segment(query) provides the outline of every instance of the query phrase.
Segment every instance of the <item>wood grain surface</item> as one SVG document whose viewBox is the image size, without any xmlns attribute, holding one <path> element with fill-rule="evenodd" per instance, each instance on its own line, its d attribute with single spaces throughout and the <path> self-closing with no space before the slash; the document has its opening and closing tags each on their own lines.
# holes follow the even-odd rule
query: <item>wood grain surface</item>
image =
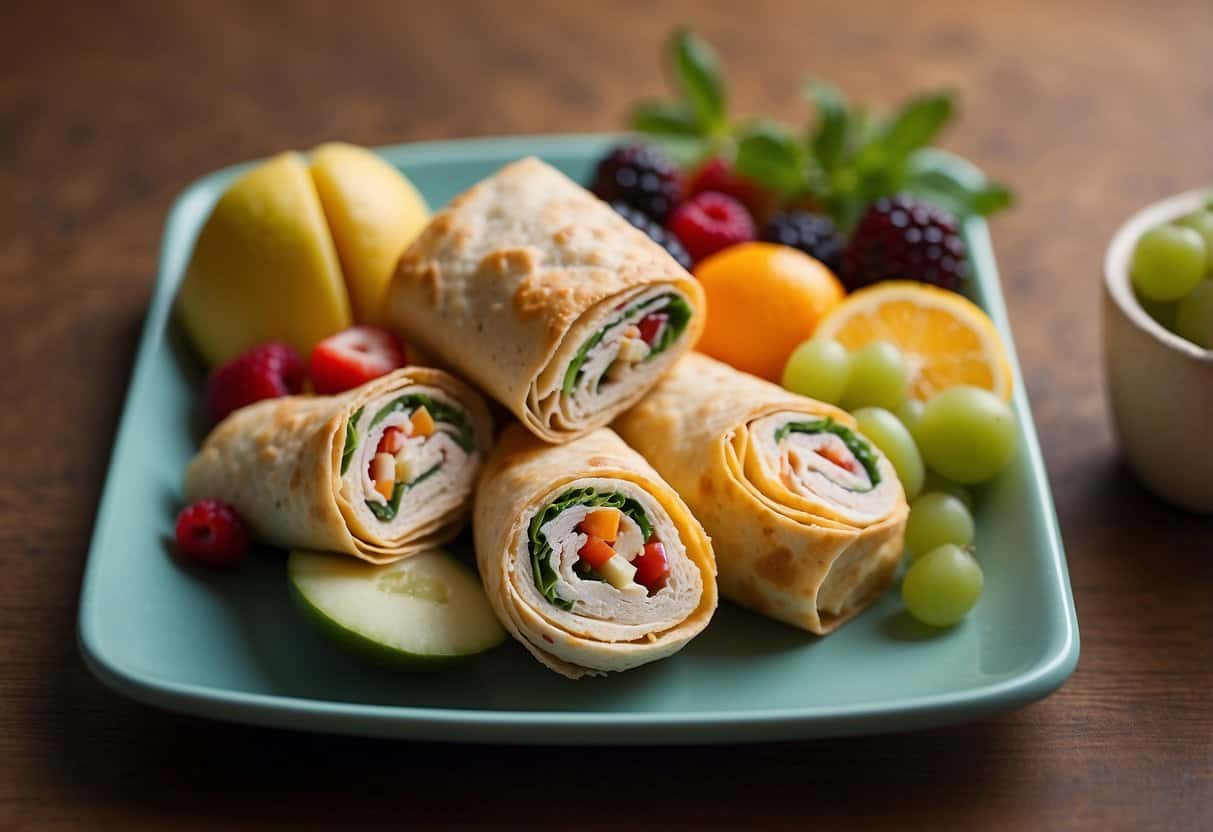
<svg viewBox="0 0 1213 832">
<path fill-rule="evenodd" d="M 1213 180 L 1213 3 L 1193 2 L 836 3 L 830 2 L 626 3 L 518 2 L 514 3 L 6 3 L 0 15 L 0 333 L 5 350 L 0 421 L 0 829 L 347 828 L 357 825 L 545 828 L 647 826 L 993 829 L 1213 829 L 1213 522 L 1171 510 L 1145 493 L 1120 463 L 1104 407 L 1097 312 L 1102 251 L 1118 222 L 1147 200 Z M 718 45 L 729 68 L 735 109 L 802 119 L 799 84 L 808 75 L 833 79 L 856 99 L 888 104 L 925 87 L 951 85 L 964 96 L 963 118 L 944 143 L 1016 187 L 1020 204 L 992 226 L 1011 314 L 1067 546 L 1083 641 L 1080 668 L 1059 692 L 1040 703 L 977 724 L 908 735 L 728 748 L 556 750 L 443 746 L 322 737 L 212 723 L 163 713 L 122 699 L 89 676 L 76 651 L 76 605 L 86 547 L 156 263 L 158 242 L 169 201 L 189 181 L 219 166 L 336 137 L 370 145 L 475 135 L 615 129 L 631 101 L 663 90 L 656 56 L 666 33 L 678 22 L 691 22 Z"/>
</svg>

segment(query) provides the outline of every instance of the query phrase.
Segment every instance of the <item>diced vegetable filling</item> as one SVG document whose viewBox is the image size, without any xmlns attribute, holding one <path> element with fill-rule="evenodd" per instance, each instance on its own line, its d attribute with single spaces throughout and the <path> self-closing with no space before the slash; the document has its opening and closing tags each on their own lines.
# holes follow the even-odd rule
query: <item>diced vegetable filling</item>
<svg viewBox="0 0 1213 832">
<path fill-rule="evenodd" d="M 870 443 L 850 429 L 827 418 L 786 423 L 775 431 L 775 441 L 780 444 L 792 434 L 805 434 L 815 438 L 812 442 L 786 448 L 781 461 L 781 473 L 787 485 L 805 466 L 820 474 L 844 489 L 855 492 L 865 492 L 873 489 L 881 482 L 876 453 Z M 813 454 L 827 464 L 806 465 L 804 454 Z"/>
<path fill-rule="evenodd" d="M 692 309 L 685 299 L 679 295 L 672 293 L 656 297 L 623 309 L 623 314 L 605 325 L 583 344 L 567 369 L 562 386 L 565 395 L 571 395 L 592 365 L 596 375 L 592 386 L 595 391 L 603 384 L 622 379 L 630 369 L 640 363 L 651 360 L 668 349 L 682 334 L 692 315 Z M 605 340 L 618 330 L 620 336 L 616 342 L 617 348 L 610 362 L 591 360 Z"/>
<path fill-rule="evenodd" d="M 670 572 L 664 546 L 656 537 L 644 509 L 633 499 L 617 493 L 601 493 L 590 487 L 567 491 L 535 515 L 530 526 L 530 551 L 536 587 L 546 599 L 561 609 L 571 610 L 574 603 L 559 596 L 556 587 L 559 572 L 555 561 L 558 553 L 543 531 L 544 527 L 566 511 L 581 506 L 593 507 L 577 525 L 575 531 L 586 538 L 577 551 L 578 559 L 572 569 L 581 579 L 603 581 L 619 590 L 638 589 L 651 596 L 664 586 Z M 640 551 L 628 553 L 617 549 L 624 528 L 634 528 L 645 543 Z"/>
<path fill-rule="evenodd" d="M 379 410 L 368 426 L 369 431 L 395 413 L 408 413 L 403 420 L 398 419 L 384 429 L 378 440 L 375 453 L 368 463 L 367 476 L 378 499 L 365 499 L 366 505 L 381 522 L 389 522 L 396 518 L 404 493 L 438 472 L 446 461 L 446 449 L 442 447 L 436 455 L 426 447 L 427 441 L 438 432 L 440 423 L 449 427 L 441 432 L 468 454 L 474 451 L 474 435 L 466 416 L 460 409 L 422 394 L 406 394 L 395 399 Z M 346 473 L 359 443 L 357 426 L 364 409 L 360 408 L 348 420 L 340 472 Z"/>
</svg>

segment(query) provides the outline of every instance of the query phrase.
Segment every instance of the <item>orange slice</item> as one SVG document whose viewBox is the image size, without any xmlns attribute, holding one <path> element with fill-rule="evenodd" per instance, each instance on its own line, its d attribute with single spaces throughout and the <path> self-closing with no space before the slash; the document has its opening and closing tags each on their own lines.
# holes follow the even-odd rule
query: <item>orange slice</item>
<svg viewBox="0 0 1213 832">
<path fill-rule="evenodd" d="M 971 385 L 991 391 L 1006 400 L 1012 394 L 1012 371 L 1002 339 L 990 318 L 972 302 L 950 291 L 912 281 L 888 281 L 865 288 L 850 295 L 823 320 L 813 337 L 833 338 L 852 351 L 876 340 L 888 340 L 899 347 L 910 363 L 913 372 L 910 393 L 912 398 L 924 401 L 943 389 L 958 385 Z"/>
</svg>

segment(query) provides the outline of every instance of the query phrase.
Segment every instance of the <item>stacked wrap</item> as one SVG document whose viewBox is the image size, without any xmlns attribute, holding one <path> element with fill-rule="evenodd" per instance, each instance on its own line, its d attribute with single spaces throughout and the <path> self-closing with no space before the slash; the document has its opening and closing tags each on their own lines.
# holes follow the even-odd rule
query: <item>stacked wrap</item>
<svg viewBox="0 0 1213 832">
<path fill-rule="evenodd" d="M 212 431 L 185 473 L 185 500 L 218 498 L 237 508 L 255 538 L 280 547 L 325 550 L 349 554 L 374 563 L 393 562 L 454 538 L 469 511 L 472 486 L 493 435 L 486 403 L 471 388 L 442 371 L 408 366 L 337 396 L 296 396 L 265 400 L 233 412 Z M 405 440 L 399 479 L 390 497 L 376 491 L 367 470 L 387 429 L 412 432 L 410 417 L 422 405 L 433 419 L 432 434 L 416 433 Z"/>
<path fill-rule="evenodd" d="M 908 508 L 894 469 L 876 447 L 856 432 L 853 418 L 839 409 L 794 394 L 696 353 L 682 360 L 643 401 L 613 425 L 625 441 L 651 461 L 705 525 L 717 554 L 721 595 L 758 612 L 818 634 L 828 634 L 865 607 L 888 586 L 901 556 Z"/>
<path fill-rule="evenodd" d="M 627 669 L 672 655 L 706 627 L 717 605 L 713 550 L 699 523 L 679 497 L 644 460 L 607 428 L 562 445 L 546 445 L 516 424 L 507 429 L 486 462 L 476 496 L 473 523 L 478 566 L 490 602 L 506 629 L 548 668 L 571 678 Z M 639 586 L 620 590 L 601 580 L 583 579 L 576 570 L 579 548 L 587 539 L 577 528 L 589 501 L 597 505 L 625 505 L 633 515 L 643 515 L 653 537 L 664 544 L 671 571 L 664 587 L 649 596 Z M 619 553 L 632 555 L 646 538 L 631 519 L 623 519 L 619 535 Z"/>
<path fill-rule="evenodd" d="M 699 284 L 663 249 L 579 185 L 537 159 L 527 158 L 509 165 L 456 198 L 436 216 L 400 260 L 388 297 L 388 316 L 409 343 L 418 344 L 507 406 L 536 435 L 549 442 L 567 441 L 606 424 L 638 400 L 697 338 L 704 324 L 704 297 Z"/>
</svg>

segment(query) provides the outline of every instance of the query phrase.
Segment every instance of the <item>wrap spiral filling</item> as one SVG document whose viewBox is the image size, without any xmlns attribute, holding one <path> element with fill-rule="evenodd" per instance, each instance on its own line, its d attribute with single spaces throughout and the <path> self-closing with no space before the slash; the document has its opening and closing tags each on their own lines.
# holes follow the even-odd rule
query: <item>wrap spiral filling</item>
<svg viewBox="0 0 1213 832">
<path fill-rule="evenodd" d="M 342 497 L 367 524 L 384 530 L 382 536 L 390 538 L 398 531 L 414 530 L 442 516 L 444 501 L 440 498 L 448 494 L 466 495 L 470 490 L 480 461 L 471 420 L 461 406 L 439 389 L 416 384 L 406 392 L 381 396 L 368 402 L 352 414 L 347 423 L 341 463 Z"/>
<path fill-rule="evenodd" d="M 525 521 L 515 542 L 515 585 L 532 608 L 550 622 L 573 633 L 583 633 L 585 623 L 592 623 L 599 639 L 615 641 L 635 640 L 678 625 L 697 609 L 703 589 L 701 571 L 689 557 L 676 527 L 660 503 L 643 489 L 626 480 L 595 478 L 575 480 L 549 495 Z"/>
<path fill-rule="evenodd" d="M 781 412 L 752 422 L 749 430 L 759 438 L 754 447 L 760 465 L 789 491 L 804 498 L 820 500 L 850 515 L 857 521 L 869 522 L 881 519 L 894 509 L 900 498 L 900 485 L 890 465 L 875 445 L 856 431 L 829 418 L 794 412 Z"/>
<path fill-rule="evenodd" d="M 669 286 L 654 286 L 616 304 L 603 315 L 601 304 L 592 315 L 606 320 L 578 344 L 575 339 L 568 339 L 532 387 L 528 397 L 528 407 L 546 425 L 563 427 L 578 426 L 614 404 L 635 394 L 664 372 L 671 359 L 678 351 L 669 349 L 682 337 L 693 314 L 692 305 L 682 291 Z"/>
</svg>

